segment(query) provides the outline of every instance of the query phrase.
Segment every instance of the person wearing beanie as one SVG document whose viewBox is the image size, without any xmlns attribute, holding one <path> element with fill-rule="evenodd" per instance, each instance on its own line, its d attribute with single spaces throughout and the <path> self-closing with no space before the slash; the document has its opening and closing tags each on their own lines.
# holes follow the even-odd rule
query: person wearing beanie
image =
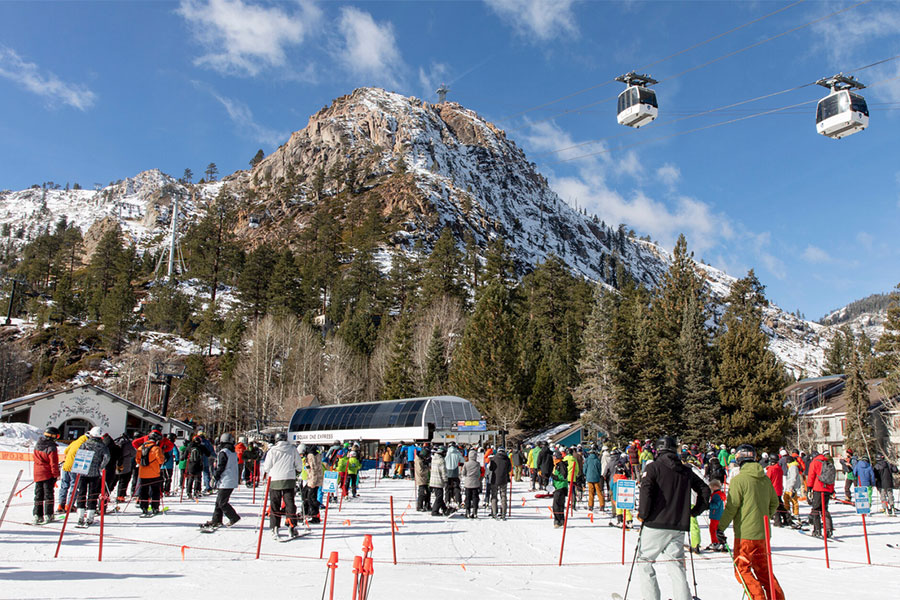
<svg viewBox="0 0 900 600">
<path fill-rule="evenodd" d="M 59 430 L 55 427 L 48 427 L 41 438 L 36 444 L 33 452 L 34 470 L 34 498 L 33 521 L 35 525 L 52 522 L 54 517 L 54 486 L 60 475 L 58 448 L 56 442 L 60 436 Z"/>
<path fill-rule="evenodd" d="M 568 496 L 568 490 L 570 483 L 570 475 L 574 477 L 574 468 L 563 457 L 561 451 L 555 451 L 552 456 L 554 463 L 554 468 L 551 474 L 551 482 L 554 489 L 553 495 L 552 508 L 554 520 L 554 528 L 559 528 L 563 526 L 565 522 L 566 510 L 566 500 Z"/>
</svg>

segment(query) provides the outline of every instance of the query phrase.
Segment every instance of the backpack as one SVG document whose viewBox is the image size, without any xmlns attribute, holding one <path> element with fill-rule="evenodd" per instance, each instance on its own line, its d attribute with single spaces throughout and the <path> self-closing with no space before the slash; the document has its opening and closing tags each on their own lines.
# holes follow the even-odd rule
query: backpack
<svg viewBox="0 0 900 600">
<path fill-rule="evenodd" d="M 150 458 L 149 456 L 152 445 L 144 444 L 141 448 L 140 462 L 140 466 L 144 467 L 148 467 L 150 464 Z"/>
<path fill-rule="evenodd" d="M 188 458 L 188 462 L 192 464 L 198 464 L 201 460 L 201 453 L 198 447 L 194 446 L 190 450 Z"/>
<path fill-rule="evenodd" d="M 836 478 L 836 470 L 832 460 L 826 458 L 822 460 L 822 467 L 818 477 L 819 482 L 825 485 L 834 485 Z"/>
</svg>

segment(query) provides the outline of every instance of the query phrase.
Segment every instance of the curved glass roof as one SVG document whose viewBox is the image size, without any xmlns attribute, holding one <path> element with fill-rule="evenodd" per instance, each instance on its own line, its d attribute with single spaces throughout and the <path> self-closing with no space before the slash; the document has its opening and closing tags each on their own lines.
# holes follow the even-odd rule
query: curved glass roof
<svg viewBox="0 0 900 600">
<path fill-rule="evenodd" d="M 438 396 L 363 403 L 310 407 L 298 409 L 293 415 L 289 428 L 291 432 L 394 428 L 423 426 L 430 423 L 439 429 L 448 428 L 462 420 L 479 420 L 480 414 L 468 400 L 453 396 Z"/>
</svg>

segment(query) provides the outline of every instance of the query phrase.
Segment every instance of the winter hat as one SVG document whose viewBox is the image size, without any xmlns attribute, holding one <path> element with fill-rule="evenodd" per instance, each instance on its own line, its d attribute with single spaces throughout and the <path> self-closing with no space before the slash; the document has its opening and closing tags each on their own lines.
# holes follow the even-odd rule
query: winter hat
<svg viewBox="0 0 900 600">
<path fill-rule="evenodd" d="M 779 453 L 781 457 L 782 456 L 787 456 L 787 452 L 786 450 L 782 448 Z"/>
<path fill-rule="evenodd" d="M 101 438 L 103 434 L 103 430 L 99 427 L 93 427 L 93 428 L 89 430 L 88 435 L 89 437 L 96 438 Z"/>
<path fill-rule="evenodd" d="M 708 487 L 709 487 L 711 491 L 716 491 L 722 488 L 722 483 L 715 479 L 713 479 L 709 482 Z"/>
</svg>

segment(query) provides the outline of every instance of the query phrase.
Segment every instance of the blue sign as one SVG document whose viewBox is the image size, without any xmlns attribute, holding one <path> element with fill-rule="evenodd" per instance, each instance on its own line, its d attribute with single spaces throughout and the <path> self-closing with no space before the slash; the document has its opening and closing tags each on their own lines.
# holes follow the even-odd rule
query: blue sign
<svg viewBox="0 0 900 600">
<path fill-rule="evenodd" d="M 865 486 L 855 486 L 853 496 L 857 514 L 870 514 L 871 505 L 868 493 L 869 488 Z"/>
<path fill-rule="evenodd" d="M 487 424 L 485 420 L 480 420 L 478 421 L 457 421 L 457 431 L 462 432 L 466 432 L 487 431 Z"/>
<path fill-rule="evenodd" d="M 328 471 L 324 473 L 324 477 L 322 489 L 323 493 L 338 493 L 339 481 L 340 473 L 336 471 Z"/>
<path fill-rule="evenodd" d="M 616 509 L 621 509 L 634 510 L 635 506 L 635 502 L 636 484 L 635 480 L 622 479 L 615 482 L 616 488 L 616 492 L 615 505 Z"/>
<path fill-rule="evenodd" d="M 80 449 L 76 453 L 71 471 L 73 474 L 82 474 L 86 475 L 89 471 L 93 460 L 94 452 L 90 450 Z"/>
</svg>

